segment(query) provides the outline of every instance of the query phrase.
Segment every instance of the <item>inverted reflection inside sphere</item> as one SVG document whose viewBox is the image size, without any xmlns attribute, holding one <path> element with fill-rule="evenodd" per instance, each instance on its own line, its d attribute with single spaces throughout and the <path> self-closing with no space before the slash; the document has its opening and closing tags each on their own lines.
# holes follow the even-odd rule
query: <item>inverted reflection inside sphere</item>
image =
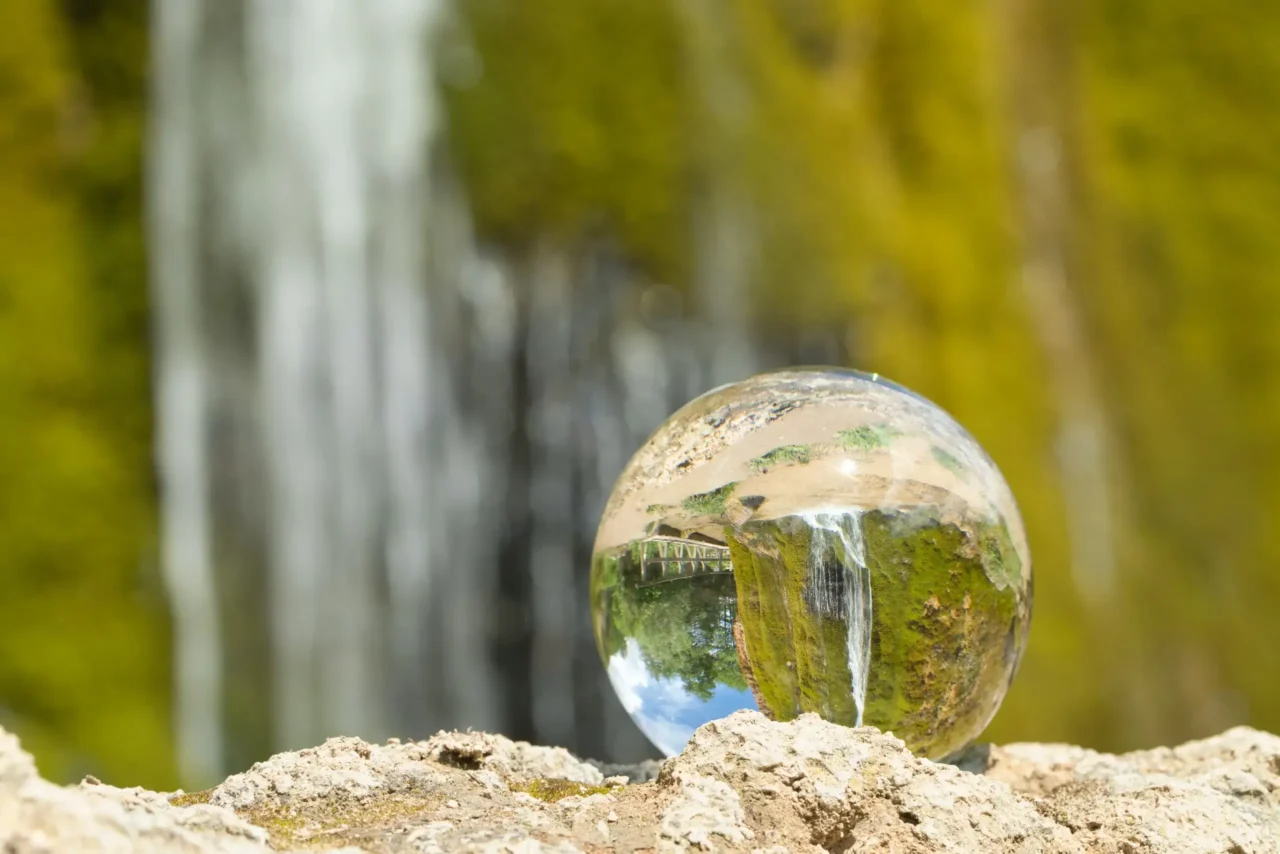
<svg viewBox="0 0 1280 854">
<path fill-rule="evenodd" d="M 669 755 L 679 752 L 696 727 L 740 709 L 755 709 L 778 721 L 810 712 L 845 725 L 869 724 L 893 733 L 920 755 L 941 759 L 976 739 L 1002 701 L 1025 646 L 1031 608 L 1031 566 L 1025 535 L 1012 495 L 992 460 L 951 416 L 919 396 L 873 375 L 832 368 L 772 372 L 709 392 L 678 411 L 641 448 L 619 478 L 603 515 L 593 554 L 591 597 L 597 641 L 614 688 L 628 712 L 653 743 Z"/>
</svg>

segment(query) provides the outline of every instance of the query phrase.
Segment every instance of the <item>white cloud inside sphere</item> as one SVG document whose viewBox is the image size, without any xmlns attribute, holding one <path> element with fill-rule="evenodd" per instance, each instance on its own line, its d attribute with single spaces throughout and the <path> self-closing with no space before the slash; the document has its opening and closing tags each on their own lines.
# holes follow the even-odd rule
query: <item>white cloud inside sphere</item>
<svg viewBox="0 0 1280 854">
<path fill-rule="evenodd" d="M 612 684 L 624 708 L 650 740 L 667 755 L 678 753 L 693 734 L 694 726 L 678 721 L 680 712 L 693 708 L 699 701 L 687 692 L 679 679 L 653 677 L 646 665 L 639 647 L 634 639 L 628 639 L 624 650 L 615 654 L 610 658 L 607 669 Z"/>
</svg>

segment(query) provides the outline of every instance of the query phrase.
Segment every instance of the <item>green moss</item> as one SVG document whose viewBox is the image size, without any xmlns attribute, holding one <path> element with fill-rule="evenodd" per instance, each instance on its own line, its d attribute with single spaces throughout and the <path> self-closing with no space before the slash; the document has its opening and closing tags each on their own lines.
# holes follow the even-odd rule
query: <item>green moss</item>
<svg viewBox="0 0 1280 854">
<path fill-rule="evenodd" d="M 672 3 L 583 3 L 578 0 L 462 0 L 455 11 L 464 33 L 445 28 L 440 37 L 453 44 L 475 45 L 481 76 L 459 79 L 456 48 L 432 51 L 441 60 L 453 155 L 466 182 L 467 196 L 481 235 L 518 251 L 527 250 L 548 237 L 564 246 L 603 236 L 660 281 L 684 284 L 691 268 L 686 188 L 691 166 L 694 109 L 678 9 Z"/>
<path fill-rule="evenodd" d="M 544 802 L 553 803 L 572 796 L 585 796 L 610 793 L 615 787 L 600 785 L 592 785 L 560 778 L 539 778 L 535 780 L 510 783 L 509 788 L 513 791 L 526 793 Z"/>
<path fill-rule="evenodd" d="M 794 653 L 789 639 L 791 635 L 791 617 L 786 605 L 785 570 L 780 554 L 768 547 L 760 548 L 735 528 L 725 528 L 725 535 L 734 569 L 734 579 L 737 592 L 738 618 L 742 625 L 757 687 L 767 706 L 763 712 L 776 720 L 788 720 L 795 717 L 798 698 L 796 675 L 791 665 Z"/>
<path fill-rule="evenodd" d="M 966 474 L 966 469 L 963 463 L 948 451 L 936 445 L 931 446 L 931 454 L 936 461 L 955 474 L 963 478 Z"/>
<path fill-rule="evenodd" d="M 1022 561 L 1014 545 L 1006 522 L 1002 519 L 998 524 L 981 526 L 979 537 L 981 557 L 989 579 L 998 586 L 1019 586 L 1023 584 L 1023 570 Z"/>
<path fill-rule="evenodd" d="M 683 500 L 681 506 L 688 512 L 701 515 L 723 516 L 727 510 L 727 502 L 737 488 L 737 482 L 731 482 L 714 490 L 690 496 Z"/>
<path fill-rule="evenodd" d="M 787 639 L 790 649 L 790 661 L 796 676 L 798 699 L 796 713 L 813 711 L 821 713 L 824 690 L 821 634 L 816 621 L 805 603 L 804 592 L 808 574 L 808 562 L 810 535 L 809 528 L 792 518 L 782 523 L 764 523 L 757 526 L 753 533 L 772 537 L 782 561 L 774 564 L 775 571 L 780 572 L 784 598 L 781 604 L 786 608 L 791 632 Z"/>
<path fill-rule="evenodd" d="M 863 525 L 873 596 L 872 661 L 865 722 L 894 733 L 913 750 L 933 758 L 944 757 L 978 735 L 996 709 L 1007 686 L 1025 614 L 1020 609 L 1016 587 L 996 585 L 990 578 L 974 537 L 955 526 L 941 524 L 923 511 L 877 512 L 864 514 Z"/>
<path fill-rule="evenodd" d="M 975 534 L 939 522 L 925 510 L 866 513 L 861 517 L 872 590 L 872 654 L 864 722 L 895 733 L 914 750 L 932 758 L 942 758 L 978 734 L 1003 695 L 1026 620 L 1010 570 L 1011 547 L 1003 526 L 979 525 Z M 857 716 L 851 693 L 846 621 L 838 616 L 818 614 L 813 605 L 811 561 L 849 563 L 849 554 L 811 555 L 815 540 L 809 526 L 797 517 L 726 528 L 738 592 L 738 615 L 745 631 L 754 677 L 773 717 L 782 721 L 808 711 L 837 722 L 852 724 Z M 989 567 L 988 549 L 999 555 L 1000 566 Z"/>
<path fill-rule="evenodd" d="M 857 721 L 857 710 L 852 692 L 852 681 L 848 653 L 848 632 L 844 622 L 836 619 L 821 619 L 818 623 L 821 633 L 821 653 L 825 668 L 823 707 L 823 718 L 847 725 L 854 725 Z"/>
<path fill-rule="evenodd" d="M 898 432 L 885 425 L 865 425 L 852 429 L 840 431 L 837 435 L 837 439 L 846 449 L 853 450 L 868 451 L 887 446 Z"/>
<path fill-rule="evenodd" d="M 185 807 L 209 803 L 213 790 L 210 789 L 202 791 L 175 795 L 169 798 L 169 802 L 174 806 Z"/>
<path fill-rule="evenodd" d="M 788 720 L 803 712 L 813 712 L 836 722 L 851 724 L 857 719 L 850 688 L 846 625 L 842 620 L 816 613 L 809 603 L 811 530 L 801 519 L 792 518 L 748 523 L 738 529 L 726 529 L 738 592 L 738 615 L 744 629 L 756 683 L 769 706 L 768 713 L 778 720 Z"/>
<path fill-rule="evenodd" d="M 445 798 L 439 794 L 411 790 L 406 792 L 385 793 L 357 799 L 345 796 L 335 796 L 293 804 L 270 804 L 236 811 L 245 820 L 268 831 L 270 847 L 277 850 L 327 850 L 348 845 L 358 845 L 380 831 L 420 822 L 424 815 L 433 813 L 442 806 Z"/>
<path fill-rule="evenodd" d="M 813 459 L 813 450 L 810 446 L 802 445 L 786 445 L 774 449 L 750 461 L 750 467 L 755 471 L 760 472 L 773 467 L 790 464 L 807 464 Z"/>
</svg>

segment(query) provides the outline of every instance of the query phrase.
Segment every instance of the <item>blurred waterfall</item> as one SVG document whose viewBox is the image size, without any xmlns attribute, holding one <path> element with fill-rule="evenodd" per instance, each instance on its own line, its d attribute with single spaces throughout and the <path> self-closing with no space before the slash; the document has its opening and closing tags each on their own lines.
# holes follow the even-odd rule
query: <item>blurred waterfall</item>
<svg viewBox="0 0 1280 854">
<path fill-rule="evenodd" d="M 741 318 L 725 330 L 697 320 L 699 306 L 745 304 L 742 250 L 749 242 L 719 196 L 706 207 L 694 299 L 641 279 L 602 244 L 574 250 L 539 245 L 517 259 L 476 245 L 463 197 L 446 160 L 428 50 L 440 0 L 157 0 L 151 206 L 164 559 L 174 615 L 179 750 L 188 780 L 210 780 L 282 748 L 313 744 L 335 734 L 424 736 L 440 727 L 478 727 L 622 760 L 652 753 L 611 694 L 591 638 L 585 592 L 590 542 L 608 490 L 629 455 L 671 410 L 706 388 L 778 362 L 752 343 Z"/>
<path fill-rule="evenodd" d="M 430 598 L 432 540 L 439 530 L 429 436 L 456 428 L 458 416 L 432 376 L 442 369 L 426 303 L 430 276 L 422 239 L 433 227 L 428 157 L 437 118 L 424 49 L 437 2 L 400 0 L 359 5 L 265 0 L 229 4 L 184 0 L 155 4 L 157 78 L 152 195 L 165 560 L 174 607 L 180 750 L 189 773 L 210 777 L 232 760 L 222 751 L 228 695 L 239 690 L 270 725 L 272 747 L 312 743 L 335 732 L 384 733 L 397 722 L 393 686 L 412 694 L 426 668 L 420 609 Z M 473 643 L 460 645 L 455 656 L 476 658 Z"/>
</svg>

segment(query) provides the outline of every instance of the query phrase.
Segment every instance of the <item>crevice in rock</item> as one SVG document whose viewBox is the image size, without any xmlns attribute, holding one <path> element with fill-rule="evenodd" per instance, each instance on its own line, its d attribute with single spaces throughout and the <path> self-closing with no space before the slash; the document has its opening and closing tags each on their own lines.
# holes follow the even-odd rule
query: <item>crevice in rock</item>
<svg viewBox="0 0 1280 854">
<path fill-rule="evenodd" d="M 484 752 L 453 748 L 444 748 L 438 754 L 437 763 L 463 770 L 473 771 L 480 770 L 483 766 Z"/>
</svg>

